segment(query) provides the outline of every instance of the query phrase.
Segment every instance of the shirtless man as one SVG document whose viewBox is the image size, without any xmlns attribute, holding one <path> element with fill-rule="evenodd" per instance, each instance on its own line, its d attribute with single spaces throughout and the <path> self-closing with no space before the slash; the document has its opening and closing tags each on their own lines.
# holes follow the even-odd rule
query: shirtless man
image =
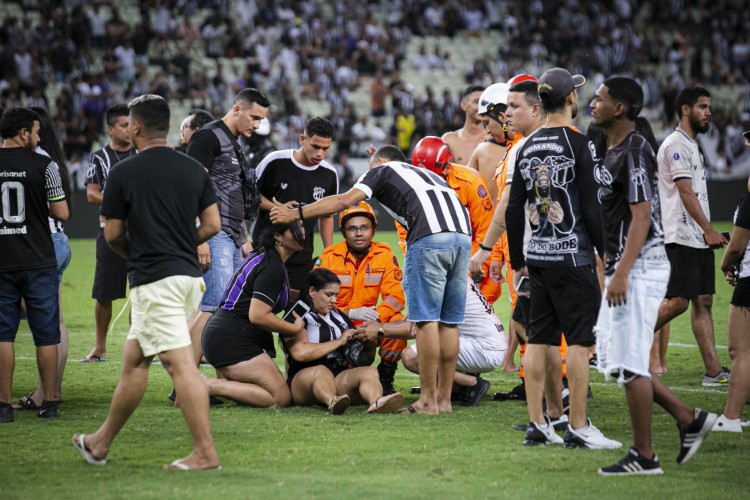
<svg viewBox="0 0 750 500">
<path fill-rule="evenodd" d="M 467 165 L 474 149 L 488 138 L 488 133 L 483 124 L 482 119 L 478 113 L 479 99 L 485 88 L 479 85 L 471 85 L 463 93 L 460 104 L 461 109 L 465 112 L 466 116 L 464 126 L 460 129 L 443 134 L 441 138 L 449 147 L 453 155 L 453 162 L 463 165 Z"/>
</svg>

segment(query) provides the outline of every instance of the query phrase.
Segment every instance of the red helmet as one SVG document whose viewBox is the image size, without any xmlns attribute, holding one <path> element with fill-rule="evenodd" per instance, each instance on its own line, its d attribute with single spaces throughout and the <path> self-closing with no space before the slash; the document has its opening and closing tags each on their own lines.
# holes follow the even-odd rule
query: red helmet
<svg viewBox="0 0 750 500">
<path fill-rule="evenodd" d="M 530 81 L 535 83 L 539 82 L 537 78 L 531 75 L 527 74 L 520 74 L 515 76 L 508 80 L 508 85 L 512 87 L 514 85 L 521 82 Z"/>
<path fill-rule="evenodd" d="M 412 164 L 415 166 L 425 168 L 439 175 L 442 175 L 443 169 L 452 159 L 452 154 L 447 144 L 441 138 L 434 136 L 425 136 L 416 144 L 412 153 Z"/>
</svg>

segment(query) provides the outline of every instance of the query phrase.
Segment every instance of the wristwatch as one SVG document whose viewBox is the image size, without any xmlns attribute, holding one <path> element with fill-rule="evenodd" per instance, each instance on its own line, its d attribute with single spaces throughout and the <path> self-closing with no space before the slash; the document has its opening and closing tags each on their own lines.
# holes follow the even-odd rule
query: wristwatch
<svg viewBox="0 0 750 500">
<path fill-rule="evenodd" d="M 385 335 L 384 328 L 381 326 L 378 330 L 377 335 L 378 339 L 380 339 L 384 338 L 384 333 Z"/>
</svg>

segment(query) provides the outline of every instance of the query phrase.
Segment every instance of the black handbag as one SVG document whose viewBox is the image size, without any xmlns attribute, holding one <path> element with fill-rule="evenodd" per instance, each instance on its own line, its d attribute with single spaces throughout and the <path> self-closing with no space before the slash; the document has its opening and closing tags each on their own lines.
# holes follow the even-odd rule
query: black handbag
<svg viewBox="0 0 750 500">
<path fill-rule="evenodd" d="M 374 362 L 375 356 L 375 351 L 374 346 L 363 340 L 351 340 L 344 347 L 344 356 L 348 364 L 352 367 L 370 366 Z"/>
</svg>

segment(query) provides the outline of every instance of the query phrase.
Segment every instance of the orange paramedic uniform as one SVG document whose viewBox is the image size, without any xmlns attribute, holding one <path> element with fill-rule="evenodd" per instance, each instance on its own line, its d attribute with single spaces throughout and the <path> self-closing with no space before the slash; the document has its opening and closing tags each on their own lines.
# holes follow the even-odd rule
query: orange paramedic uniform
<svg viewBox="0 0 750 500">
<path fill-rule="evenodd" d="M 404 318 L 402 312 L 405 306 L 405 297 L 402 285 L 402 271 L 394 254 L 388 244 L 373 241 L 367 254 L 358 264 L 349 251 L 346 242 L 342 241 L 327 248 L 315 263 L 315 268 L 325 268 L 337 275 L 341 282 L 340 292 L 337 299 L 337 307 L 342 310 L 354 309 L 361 307 L 375 307 L 381 323 L 396 321 Z M 381 359 L 395 363 L 400 360 L 401 353 L 408 343 L 404 340 L 383 338 L 379 343 Z M 362 321 L 355 321 L 354 324 L 358 326 Z M 383 300 L 378 304 L 379 296 Z"/>
</svg>

